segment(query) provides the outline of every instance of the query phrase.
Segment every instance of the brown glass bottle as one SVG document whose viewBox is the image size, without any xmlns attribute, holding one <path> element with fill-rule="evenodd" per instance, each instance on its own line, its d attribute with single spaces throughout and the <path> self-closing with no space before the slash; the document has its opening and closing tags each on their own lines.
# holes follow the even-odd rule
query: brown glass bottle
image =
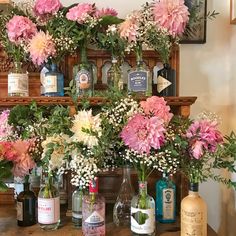
<svg viewBox="0 0 236 236">
<path fill-rule="evenodd" d="M 24 191 L 19 194 L 17 198 L 17 220 L 18 226 L 30 226 L 36 224 L 36 197 L 34 193 L 35 192 L 30 191 L 28 182 L 24 183 Z"/>
</svg>

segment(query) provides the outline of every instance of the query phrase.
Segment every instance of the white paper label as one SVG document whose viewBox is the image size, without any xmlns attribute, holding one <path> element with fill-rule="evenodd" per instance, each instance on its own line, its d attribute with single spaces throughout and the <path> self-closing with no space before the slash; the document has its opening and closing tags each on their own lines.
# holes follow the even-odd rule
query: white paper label
<svg viewBox="0 0 236 236">
<path fill-rule="evenodd" d="M 164 189 L 163 192 L 163 219 L 174 219 L 174 193 L 173 189 Z"/>
<path fill-rule="evenodd" d="M 150 234 L 154 232 L 155 230 L 155 210 L 153 209 L 143 209 L 135 208 L 131 207 L 131 231 L 138 234 Z M 141 222 L 141 224 L 135 220 L 139 217 L 135 217 L 136 214 L 141 214 L 139 213 L 143 214 L 143 217 L 141 218 L 145 217 L 145 222 Z"/>
<path fill-rule="evenodd" d="M 157 89 L 158 93 L 159 93 L 165 89 L 172 84 L 170 81 L 161 76 L 158 76 L 157 81 Z"/>
<path fill-rule="evenodd" d="M 11 73 L 9 74 L 8 75 L 8 93 L 28 93 L 28 74 Z"/>
<path fill-rule="evenodd" d="M 85 225 L 91 227 L 99 227 L 104 225 L 105 223 L 104 219 L 98 212 L 94 211 L 85 221 Z"/>
<path fill-rule="evenodd" d="M 56 223 L 59 221 L 60 217 L 60 201 L 59 197 L 55 198 L 48 198 L 50 199 L 44 198 L 38 198 L 38 222 L 44 224 L 51 224 Z"/>
<path fill-rule="evenodd" d="M 53 75 L 47 75 L 49 76 L 45 76 L 44 81 L 44 92 L 46 93 L 50 93 L 57 92 L 57 76 Z"/>
<path fill-rule="evenodd" d="M 19 221 L 23 221 L 23 202 L 18 202 L 17 200 L 17 220 Z"/>
<path fill-rule="evenodd" d="M 82 219 L 82 213 L 72 212 L 72 217 L 78 219 Z"/>
</svg>

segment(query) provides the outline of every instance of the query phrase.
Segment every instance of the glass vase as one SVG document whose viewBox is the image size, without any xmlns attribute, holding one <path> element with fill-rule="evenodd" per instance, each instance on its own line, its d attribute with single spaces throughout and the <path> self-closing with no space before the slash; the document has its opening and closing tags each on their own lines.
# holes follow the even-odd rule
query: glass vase
<svg viewBox="0 0 236 236">
<path fill-rule="evenodd" d="M 174 183 L 166 173 L 163 173 L 162 178 L 158 181 L 156 183 L 156 220 L 162 223 L 171 223 L 175 222 L 176 218 L 176 187 Z"/>
<path fill-rule="evenodd" d="M 112 64 L 110 68 L 107 73 L 107 83 L 109 88 L 114 88 L 114 89 L 122 91 L 123 89 L 123 83 L 121 69 L 118 61 L 115 57 L 113 58 L 112 59 Z"/>
<path fill-rule="evenodd" d="M 8 75 L 8 96 L 29 96 L 28 74 L 28 72 L 22 67 L 22 63 L 18 62 L 14 62 L 13 67 L 9 72 Z"/>
<path fill-rule="evenodd" d="M 175 72 L 168 63 L 166 63 L 162 66 L 165 66 L 160 70 L 158 71 L 157 84 L 157 95 L 160 96 L 176 96 L 176 74 Z"/>
<path fill-rule="evenodd" d="M 130 176 L 130 167 L 127 166 L 123 168 L 123 178 L 119 192 L 113 209 L 113 221 L 116 225 L 117 226 L 129 226 L 130 224 L 130 217 L 131 205 L 131 201 L 134 195 L 134 191 L 131 183 Z"/>
<path fill-rule="evenodd" d="M 82 225 L 82 206 L 83 192 L 81 188 L 79 187 L 77 187 L 74 191 L 72 195 L 72 221 L 74 225 L 76 228 L 80 228 Z"/>
<path fill-rule="evenodd" d="M 50 174 L 43 174 L 42 178 L 42 182 L 38 197 L 38 222 L 41 228 L 45 230 L 53 230 L 57 229 L 60 223 L 60 200 L 58 186 L 57 179 L 55 178 L 49 173 Z"/>
<path fill-rule="evenodd" d="M 131 205 L 131 227 L 132 235 L 137 236 L 141 235 L 144 236 L 154 236 L 155 234 L 155 202 L 153 198 L 147 194 L 147 182 L 145 181 L 139 181 L 139 191 L 138 195 L 137 195 L 132 198 Z"/>
<path fill-rule="evenodd" d="M 57 64 L 55 63 L 53 63 L 48 65 L 48 72 L 46 72 L 43 81 L 43 86 L 42 91 L 45 97 L 46 96 L 50 97 L 57 96 L 64 96 L 64 75 L 60 72 Z"/>
<path fill-rule="evenodd" d="M 190 186 L 189 191 L 189 195 L 182 200 L 181 203 L 181 236 L 196 235 L 207 236 L 207 206 L 204 200 L 199 196 L 198 189 L 198 183 L 191 183 Z"/>
</svg>

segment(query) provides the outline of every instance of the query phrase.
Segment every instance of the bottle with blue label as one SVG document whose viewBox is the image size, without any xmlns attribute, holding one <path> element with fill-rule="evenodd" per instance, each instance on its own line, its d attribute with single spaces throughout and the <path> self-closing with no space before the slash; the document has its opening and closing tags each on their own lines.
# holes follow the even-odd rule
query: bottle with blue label
<svg viewBox="0 0 236 236">
<path fill-rule="evenodd" d="M 44 96 L 64 96 L 64 75 L 60 72 L 59 71 L 56 63 L 52 63 L 49 67 L 49 71 L 45 73 L 45 74 L 43 82 L 43 88 Z"/>
<path fill-rule="evenodd" d="M 156 183 L 156 220 L 162 223 L 171 223 L 175 222 L 176 218 L 176 186 L 174 183 L 167 174 L 163 172 L 162 178 L 158 181 Z"/>
<path fill-rule="evenodd" d="M 140 95 L 147 96 L 151 96 L 152 94 L 152 80 L 151 75 L 149 70 L 145 64 L 143 60 L 142 53 L 142 46 L 140 43 L 136 48 L 135 52 L 136 54 L 136 67 L 131 69 L 131 70 L 128 74 L 128 93 L 134 93 Z"/>
</svg>

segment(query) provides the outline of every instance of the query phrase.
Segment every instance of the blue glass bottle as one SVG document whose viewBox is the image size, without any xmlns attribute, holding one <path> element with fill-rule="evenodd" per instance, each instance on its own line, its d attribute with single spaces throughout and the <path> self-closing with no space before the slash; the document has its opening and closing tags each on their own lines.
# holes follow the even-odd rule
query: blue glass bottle
<svg viewBox="0 0 236 236">
<path fill-rule="evenodd" d="M 53 63 L 49 66 L 49 71 L 45 73 L 44 84 L 44 95 L 47 96 L 64 96 L 64 76 L 58 69 L 57 64 Z"/>
<path fill-rule="evenodd" d="M 163 173 L 162 178 L 158 181 L 156 183 L 156 220 L 162 223 L 171 223 L 175 222 L 176 218 L 176 186 L 166 173 Z"/>
</svg>

